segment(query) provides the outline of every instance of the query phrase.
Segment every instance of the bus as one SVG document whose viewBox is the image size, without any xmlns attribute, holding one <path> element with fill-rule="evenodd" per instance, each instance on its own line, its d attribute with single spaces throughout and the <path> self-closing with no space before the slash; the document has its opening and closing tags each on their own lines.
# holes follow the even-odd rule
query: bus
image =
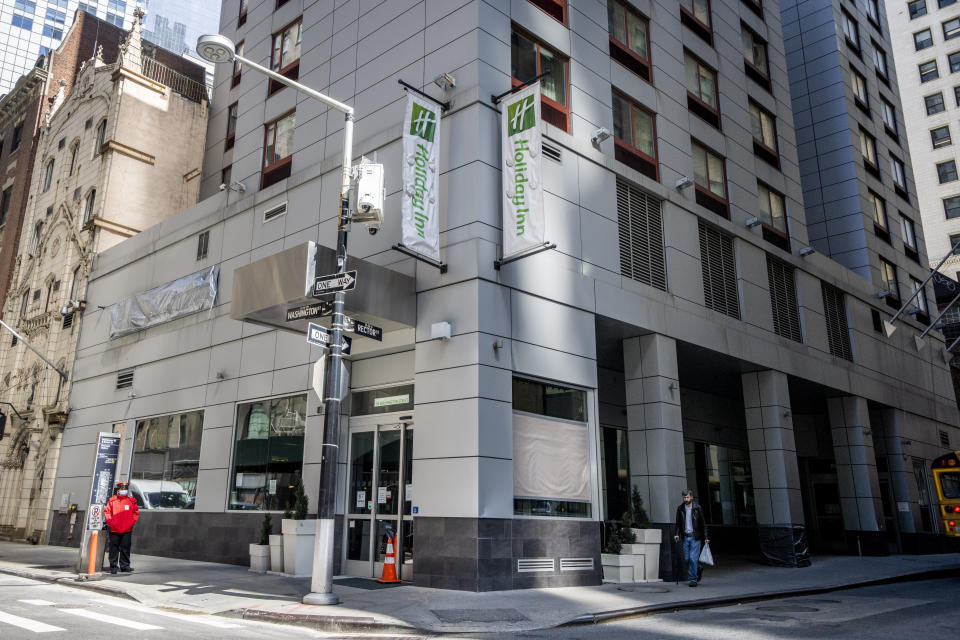
<svg viewBox="0 0 960 640">
<path fill-rule="evenodd" d="M 932 463 L 931 467 L 940 505 L 940 513 L 946 534 L 955 537 L 960 537 L 960 450 L 936 458 Z"/>
</svg>

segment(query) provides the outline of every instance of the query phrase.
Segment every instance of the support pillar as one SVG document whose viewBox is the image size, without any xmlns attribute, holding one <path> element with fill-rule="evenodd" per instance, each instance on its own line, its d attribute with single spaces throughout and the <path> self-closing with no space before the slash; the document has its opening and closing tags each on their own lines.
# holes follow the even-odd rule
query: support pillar
<svg viewBox="0 0 960 640">
<path fill-rule="evenodd" d="M 687 484 L 684 451 L 683 434 L 675 339 L 657 334 L 652 334 L 623 340 L 626 399 L 631 486 L 636 486 L 644 500 L 651 521 L 660 524 L 673 524 L 676 507 L 681 503 L 681 493 Z"/>
<path fill-rule="evenodd" d="M 828 398 L 827 404 L 838 479 L 839 494 L 849 552 L 864 555 L 884 555 L 888 553 L 883 513 L 867 399 L 855 396 Z"/>
<path fill-rule="evenodd" d="M 744 410 L 750 454 L 754 497 L 755 501 L 761 554 L 767 563 L 793 567 L 807 567 L 810 562 L 803 509 L 788 380 L 786 373 L 770 370 L 741 374 L 744 400 Z"/>
<path fill-rule="evenodd" d="M 899 528 L 900 552 L 917 552 L 916 533 L 918 529 L 919 517 L 918 506 L 915 496 L 911 496 L 910 483 L 912 476 L 912 469 L 908 470 L 901 435 L 905 427 L 906 413 L 900 409 L 886 408 L 881 411 L 882 428 L 878 435 L 883 438 L 884 448 L 886 455 L 889 483 L 893 496 L 894 517 Z"/>
</svg>

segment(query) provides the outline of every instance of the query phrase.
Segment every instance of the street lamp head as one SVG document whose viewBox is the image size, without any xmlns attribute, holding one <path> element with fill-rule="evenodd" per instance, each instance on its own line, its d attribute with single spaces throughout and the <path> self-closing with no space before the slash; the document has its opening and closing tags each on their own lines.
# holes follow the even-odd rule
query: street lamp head
<svg viewBox="0 0 960 640">
<path fill-rule="evenodd" d="M 235 45 L 228 37 L 218 34 L 208 34 L 199 36 L 197 43 L 197 52 L 203 59 L 213 63 L 221 63 L 233 61 L 235 56 Z"/>
</svg>

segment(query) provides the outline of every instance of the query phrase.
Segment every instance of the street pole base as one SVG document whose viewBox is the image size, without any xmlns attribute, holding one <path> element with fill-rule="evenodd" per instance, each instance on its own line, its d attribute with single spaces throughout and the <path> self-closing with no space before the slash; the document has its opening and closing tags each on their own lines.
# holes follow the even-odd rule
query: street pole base
<svg viewBox="0 0 960 640">
<path fill-rule="evenodd" d="M 303 604 L 318 605 L 336 605 L 340 603 L 340 600 L 338 596 L 332 593 L 317 593 L 311 592 L 304 596 L 302 600 Z"/>
</svg>

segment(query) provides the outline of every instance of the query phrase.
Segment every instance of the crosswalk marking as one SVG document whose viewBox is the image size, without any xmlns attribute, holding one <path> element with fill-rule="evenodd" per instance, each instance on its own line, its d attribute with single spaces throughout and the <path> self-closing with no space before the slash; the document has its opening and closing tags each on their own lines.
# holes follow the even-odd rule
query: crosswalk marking
<svg viewBox="0 0 960 640">
<path fill-rule="evenodd" d="M 39 606 L 51 606 L 55 604 L 55 603 L 49 601 L 38 599 L 22 599 L 18 602 Z"/>
<path fill-rule="evenodd" d="M 103 622 L 137 630 L 162 630 L 162 627 L 137 622 L 81 609 L 57 609 L 58 611 Z"/>
<path fill-rule="evenodd" d="M 57 631 L 65 631 L 65 629 L 29 619 L 2 612 L 0 612 L 0 623 L 5 623 L 38 633 L 52 632 Z"/>
<path fill-rule="evenodd" d="M 226 622 L 204 614 L 192 615 L 154 609 L 146 609 L 141 605 L 131 604 L 111 601 L 108 605 L 114 608 L 118 607 L 128 609 L 135 610 L 142 613 L 146 612 L 152 615 L 163 616 L 193 623 L 226 629 L 231 628 L 240 628 L 241 625 Z"/>
</svg>

